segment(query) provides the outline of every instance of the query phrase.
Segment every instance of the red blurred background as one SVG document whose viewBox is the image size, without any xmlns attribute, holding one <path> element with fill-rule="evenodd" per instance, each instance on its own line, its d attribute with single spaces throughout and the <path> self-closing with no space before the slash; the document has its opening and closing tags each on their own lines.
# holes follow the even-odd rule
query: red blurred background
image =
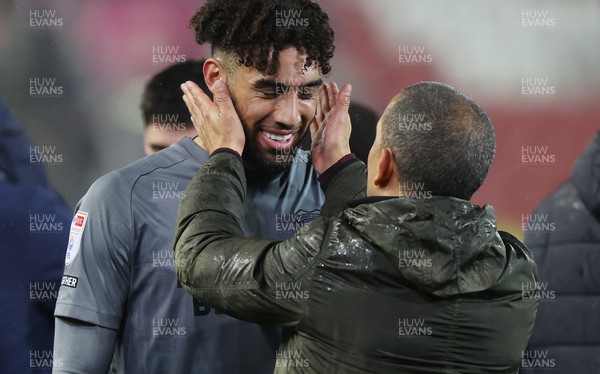
<svg viewBox="0 0 600 374">
<path fill-rule="evenodd" d="M 600 50 L 596 45 L 600 37 L 600 2 L 589 0 L 572 2 L 511 0 L 502 2 L 387 0 L 321 0 L 336 32 L 336 53 L 330 78 L 340 83 L 351 82 L 354 87 L 353 100 L 366 104 L 381 114 L 387 103 L 402 87 L 419 81 L 434 80 L 450 84 L 479 102 L 491 117 L 497 132 L 496 158 L 487 180 L 474 199 L 476 203 L 494 205 L 502 228 L 522 238 L 521 220 L 550 192 L 569 177 L 571 166 L 588 141 L 600 127 Z M 143 84 L 150 76 L 168 65 L 154 62 L 153 47 L 170 46 L 186 59 L 208 57 L 210 48 L 197 46 L 187 22 L 204 1 L 184 1 L 170 2 L 147 0 L 84 2 L 71 0 L 51 1 L 31 0 L 0 4 L 0 97 L 10 105 L 39 145 L 55 146 L 65 157 L 63 164 L 48 166 L 51 182 L 73 207 L 94 180 L 103 174 L 143 156 L 141 136 L 143 127 L 139 104 Z M 28 93 L 30 78 L 53 77 L 65 88 L 60 98 L 31 97 Z M 62 19 L 61 27 L 41 29 L 31 28 L 32 10 L 49 10 L 55 19 Z M 528 146 L 543 148 L 553 161 L 548 163 L 524 164 L 521 157 Z M 408 50 L 427 61 L 413 64 L 400 61 L 399 55 Z M 539 80 L 541 93 L 526 95 L 528 79 Z"/>
</svg>

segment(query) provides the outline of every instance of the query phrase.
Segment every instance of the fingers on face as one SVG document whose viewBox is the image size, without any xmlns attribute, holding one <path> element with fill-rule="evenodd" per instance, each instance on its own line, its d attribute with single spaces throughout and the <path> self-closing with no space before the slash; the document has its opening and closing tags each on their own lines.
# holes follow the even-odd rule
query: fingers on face
<svg viewBox="0 0 600 374">
<path fill-rule="evenodd" d="M 336 99 L 339 92 L 339 88 L 335 82 L 328 82 L 321 85 L 318 92 L 319 98 L 319 105 L 321 108 L 324 115 L 325 115 L 334 107 L 336 103 Z"/>
<path fill-rule="evenodd" d="M 230 94 L 226 84 L 225 83 L 222 79 L 219 79 L 215 84 L 215 91 L 214 98 L 216 103 L 221 102 L 229 101 L 230 97 Z"/>
<path fill-rule="evenodd" d="M 319 127 L 319 121 L 316 117 L 310 122 L 309 126 L 311 137 L 311 139 L 314 139 L 318 131 Z"/>
<path fill-rule="evenodd" d="M 181 87 L 184 93 L 183 99 L 193 119 L 194 118 L 201 118 L 202 114 L 207 112 L 208 107 L 206 106 L 211 104 L 209 97 L 193 83 L 185 82 L 187 83 L 182 84 Z"/>
<path fill-rule="evenodd" d="M 315 113 L 313 118 L 311 122 L 310 123 L 311 129 L 313 125 L 319 126 L 318 125 L 321 120 L 321 111 L 320 106 L 317 101 L 316 109 L 315 107 Z"/>
<path fill-rule="evenodd" d="M 190 92 L 193 103 L 193 106 L 196 112 L 192 113 L 196 116 L 200 115 L 202 113 L 206 112 L 207 108 L 207 101 L 211 103 L 205 93 L 196 86 L 194 85 L 190 87 Z"/>
<path fill-rule="evenodd" d="M 332 82 L 328 82 L 325 91 L 327 104 L 328 106 L 328 111 L 329 111 L 334 107 L 335 103 L 334 99 L 333 101 L 332 98 L 331 94 L 332 86 Z"/>
<path fill-rule="evenodd" d="M 331 107 L 330 107 L 327 90 L 328 90 L 328 83 L 324 83 L 319 89 L 319 104 L 323 117 L 329 111 Z"/>
<path fill-rule="evenodd" d="M 342 88 L 342 89 L 338 94 L 338 99 L 342 104 L 343 105 L 347 107 L 350 105 L 350 99 L 352 90 L 352 86 L 349 84 L 345 84 Z"/>
<path fill-rule="evenodd" d="M 318 126 L 322 123 L 324 115 L 323 107 L 322 90 L 323 90 L 322 86 L 320 86 L 317 91 L 317 102 L 315 114 L 315 119 L 317 123 Z"/>
<path fill-rule="evenodd" d="M 333 82 L 329 82 L 328 98 L 330 107 L 334 107 L 336 103 L 337 94 L 339 93 L 339 90 L 336 83 L 332 81 Z"/>
<path fill-rule="evenodd" d="M 193 124 L 195 124 L 194 109 L 193 111 L 192 105 L 187 95 L 183 95 L 182 98 L 184 102 L 185 103 L 189 113 L 190 113 L 190 120 L 191 120 Z"/>
<path fill-rule="evenodd" d="M 340 91 L 338 87 L 335 82 L 328 82 L 321 85 L 318 90 L 318 101 L 316 116 L 319 128 L 320 126 L 321 128 L 326 118 L 335 106 L 338 95 Z"/>
<path fill-rule="evenodd" d="M 195 113 L 195 101 L 193 96 L 188 86 L 185 83 L 181 85 L 181 88 L 184 93 L 183 97 L 182 97 L 192 117 L 194 117 Z"/>
</svg>

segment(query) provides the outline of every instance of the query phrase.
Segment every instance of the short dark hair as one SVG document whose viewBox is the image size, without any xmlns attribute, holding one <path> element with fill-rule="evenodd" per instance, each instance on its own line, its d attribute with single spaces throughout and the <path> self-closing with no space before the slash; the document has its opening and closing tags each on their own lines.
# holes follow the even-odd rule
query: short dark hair
<svg viewBox="0 0 600 374">
<path fill-rule="evenodd" d="M 189 80 L 195 82 L 206 93 L 212 98 L 212 95 L 204 80 L 203 73 L 203 67 L 205 60 L 188 60 L 186 61 L 169 67 L 161 71 L 152 77 L 146 85 L 142 97 L 141 104 L 141 108 L 144 120 L 144 127 L 149 126 L 153 121 L 154 115 L 178 115 L 179 121 L 184 122 L 191 127 L 190 115 L 182 98 L 183 94 L 180 88 L 181 84 Z"/>
<path fill-rule="evenodd" d="M 402 90 L 396 102 L 387 110 L 383 117 L 384 133 L 383 145 L 392 150 L 397 166 L 399 177 L 403 183 L 416 183 L 432 195 L 449 196 L 469 200 L 483 182 L 492 164 L 495 151 L 495 132 L 490 119 L 486 113 L 475 101 L 447 85 L 436 82 L 422 82 L 410 86 Z"/>
<path fill-rule="evenodd" d="M 316 60 L 322 74 L 327 75 L 331 69 L 329 62 L 334 53 L 334 32 L 330 25 L 328 16 L 316 2 L 306 0 L 208 0 L 197 12 L 190 21 L 190 26 L 195 30 L 197 43 L 202 44 L 207 42 L 212 44 L 213 54 L 218 51 L 235 54 L 238 59 L 236 62 L 247 67 L 252 67 L 267 75 L 274 75 L 279 67 L 279 52 L 290 46 L 307 55 L 304 68 L 310 67 Z"/>
</svg>

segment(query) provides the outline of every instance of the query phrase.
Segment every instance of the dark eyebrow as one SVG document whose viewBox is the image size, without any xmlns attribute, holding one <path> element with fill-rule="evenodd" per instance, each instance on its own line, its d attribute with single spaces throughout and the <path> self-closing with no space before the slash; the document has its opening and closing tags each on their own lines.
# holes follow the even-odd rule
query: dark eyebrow
<svg viewBox="0 0 600 374">
<path fill-rule="evenodd" d="M 278 86 L 281 87 L 289 87 L 288 85 L 273 79 L 264 78 L 256 81 L 252 84 L 255 89 L 274 88 Z M 322 85 L 323 83 L 322 79 L 318 79 L 307 83 L 300 87 L 317 87 Z"/>
</svg>

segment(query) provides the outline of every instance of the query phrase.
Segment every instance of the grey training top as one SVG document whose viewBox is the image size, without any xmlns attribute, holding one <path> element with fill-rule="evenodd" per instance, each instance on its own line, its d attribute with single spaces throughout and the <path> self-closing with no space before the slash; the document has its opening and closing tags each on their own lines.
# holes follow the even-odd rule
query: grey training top
<svg viewBox="0 0 600 374">
<path fill-rule="evenodd" d="M 178 204 L 188 183 L 208 158 L 208 154 L 188 137 L 166 149 L 99 178 L 79 203 L 71 227 L 64 274 L 54 316 L 72 318 L 118 331 L 116 354 L 118 358 L 119 373 L 273 373 L 280 329 L 243 322 L 218 312 L 185 292 L 177 282 L 172 251 Z M 324 197 L 306 151 L 299 151 L 290 170 L 271 178 L 256 179 L 249 183 L 246 199 L 245 233 L 249 236 L 285 240 L 304 224 L 318 217 Z M 75 335 L 72 340 L 60 343 L 72 346 L 78 343 Z"/>
</svg>

